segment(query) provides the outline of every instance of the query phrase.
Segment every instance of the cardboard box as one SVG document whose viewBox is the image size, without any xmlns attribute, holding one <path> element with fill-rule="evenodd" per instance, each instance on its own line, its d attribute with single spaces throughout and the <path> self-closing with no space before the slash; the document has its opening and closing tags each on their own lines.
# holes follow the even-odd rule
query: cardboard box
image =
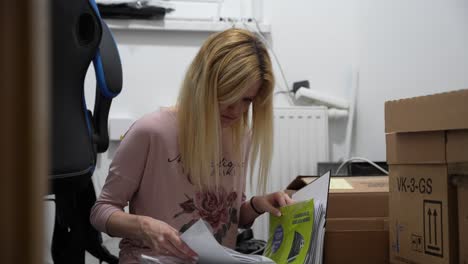
<svg viewBox="0 0 468 264">
<path fill-rule="evenodd" d="M 466 264 L 468 259 L 468 220 L 468 206 L 465 201 L 468 201 L 468 182 L 463 182 L 458 189 L 458 204 L 459 212 L 458 210 L 459 218 L 459 222 L 460 230 L 459 228 L 460 246 L 459 244 L 460 252 L 460 263 Z"/>
<path fill-rule="evenodd" d="M 343 263 L 378 264 L 389 263 L 388 240 L 388 217 L 376 218 L 368 218 L 327 218 L 324 252 L 324 263 L 333 264 Z"/>
<path fill-rule="evenodd" d="M 327 215 L 328 218 L 354 218 L 377 217 L 388 217 L 389 208 L 388 203 L 389 182 L 387 176 L 376 176 L 354 177 L 331 177 Z M 290 194 L 300 189 L 317 178 L 314 176 L 299 176 L 287 186 L 286 192 Z"/>
<path fill-rule="evenodd" d="M 385 102 L 385 126 L 387 149 L 387 160 L 390 172 L 390 214 L 389 218 L 390 238 L 390 262 L 397 263 L 467 263 L 466 252 L 468 248 L 466 244 L 467 221 L 463 217 L 467 204 L 466 194 L 461 185 L 454 184 L 453 177 L 468 177 L 468 89 L 446 93 Z"/>
<path fill-rule="evenodd" d="M 330 264 L 347 263 L 362 263 L 366 264 L 385 263 L 389 263 L 388 238 L 388 203 L 388 176 L 370 176 L 366 177 L 331 177 L 330 189 L 327 212 L 327 217 L 324 252 L 324 263 Z M 287 192 L 291 193 L 303 187 L 318 177 L 298 176 L 287 188 Z"/>
</svg>

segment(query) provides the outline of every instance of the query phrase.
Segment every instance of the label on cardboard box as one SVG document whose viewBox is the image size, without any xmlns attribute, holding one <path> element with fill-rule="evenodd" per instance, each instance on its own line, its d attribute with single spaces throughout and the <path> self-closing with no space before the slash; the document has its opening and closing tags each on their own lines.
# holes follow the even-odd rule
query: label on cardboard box
<svg viewBox="0 0 468 264">
<path fill-rule="evenodd" d="M 390 217 L 389 221 L 390 237 L 390 249 L 391 261 L 399 263 L 449 263 L 452 249 L 450 238 L 451 227 L 449 220 L 450 211 L 448 205 L 450 198 L 449 192 L 456 190 L 448 184 L 447 165 L 392 165 L 390 171 Z"/>
</svg>

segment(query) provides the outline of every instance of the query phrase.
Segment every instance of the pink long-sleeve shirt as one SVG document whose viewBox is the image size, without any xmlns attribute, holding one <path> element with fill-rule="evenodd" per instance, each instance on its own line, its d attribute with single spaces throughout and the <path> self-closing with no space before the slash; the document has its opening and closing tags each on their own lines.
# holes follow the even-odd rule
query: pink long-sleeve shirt
<svg viewBox="0 0 468 264">
<path fill-rule="evenodd" d="M 129 205 L 129 213 L 148 216 L 165 222 L 182 232 L 189 227 L 192 223 L 201 218 L 211 224 L 215 238 L 224 245 L 233 248 L 236 242 L 237 231 L 241 203 L 245 200 L 244 191 L 245 187 L 246 167 L 248 157 L 249 139 L 244 140 L 244 158 L 241 162 L 234 160 L 229 142 L 229 136 L 223 134 L 223 158 L 219 165 L 221 175 L 221 183 L 217 193 L 208 191 L 197 192 L 182 170 L 177 138 L 176 114 L 174 110 L 167 109 L 149 114 L 136 121 L 126 134 L 120 145 L 110 166 L 107 178 L 101 193 L 91 211 L 91 223 L 99 230 L 107 233 L 106 226 L 107 221 L 114 212 L 123 210 L 125 206 Z M 140 240 L 123 238 L 120 244 L 120 263 L 138 263 L 141 254 L 154 255 L 148 247 Z"/>
</svg>

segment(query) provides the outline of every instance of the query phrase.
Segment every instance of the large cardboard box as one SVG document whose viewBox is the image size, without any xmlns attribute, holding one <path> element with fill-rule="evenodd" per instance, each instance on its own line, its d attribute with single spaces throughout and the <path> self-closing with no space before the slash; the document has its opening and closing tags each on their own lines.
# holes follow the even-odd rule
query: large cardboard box
<svg viewBox="0 0 468 264">
<path fill-rule="evenodd" d="M 365 177 L 331 177 L 330 189 L 327 212 L 327 217 L 324 252 L 324 263 L 329 264 L 350 263 L 373 264 L 377 263 L 382 264 L 389 262 L 388 239 L 388 188 L 388 176 L 369 176 Z M 313 181 L 317 177 L 298 176 L 287 188 L 287 192 L 291 193 L 303 187 L 307 184 Z"/>
<path fill-rule="evenodd" d="M 385 126 L 387 149 L 387 160 L 390 172 L 390 214 L 389 218 L 390 238 L 390 262 L 395 263 L 468 263 L 466 253 L 468 249 L 467 240 L 467 228 L 466 211 L 467 203 L 464 179 L 468 176 L 468 142 L 468 89 L 459 91 L 385 102 Z"/>
<path fill-rule="evenodd" d="M 468 262 L 468 207 L 467 203 L 468 199 L 468 183 L 465 178 L 465 181 L 459 185 L 458 193 L 459 223 L 460 228 L 459 230 L 460 246 L 459 244 L 460 252 L 460 263 L 467 264 Z"/>
<path fill-rule="evenodd" d="M 388 241 L 389 237 L 388 228 L 388 217 L 378 218 L 365 217 L 367 218 L 327 218 L 324 252 L 324 263 L 329 264 L 357 263 L 362 264 L 382 264 L 389 263 Z"/>
</svg>

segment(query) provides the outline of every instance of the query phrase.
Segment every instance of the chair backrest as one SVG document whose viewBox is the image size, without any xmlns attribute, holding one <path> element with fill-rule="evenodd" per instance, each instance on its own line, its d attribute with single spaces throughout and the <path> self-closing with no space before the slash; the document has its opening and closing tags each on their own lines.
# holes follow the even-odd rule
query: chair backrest
<svg viewBox="0 0 468 264">
<path fill-rule="evenodd" d="M 96 153 L 105 151 L 108 145 L 107 126 L 107 118 L 112 98 L 120 92 L 122 81 L 120 59 L 118 55 L 117 47 L 108 28 L 101 19 L 94 0 L 52 0 L 52 72 L 50 140 L 51 159 L 49 179 L 53 182 L 66 181 L 83 178 L 88 179 L 93 173 L 96 161 Z M 84 95 L 84 80 L 91 61 L 93 61 L 96 73 L 97 89 L 94 114 L 87 108 Z M 104 70 L 111 65 L 112 71 Z"/>
</svg>

